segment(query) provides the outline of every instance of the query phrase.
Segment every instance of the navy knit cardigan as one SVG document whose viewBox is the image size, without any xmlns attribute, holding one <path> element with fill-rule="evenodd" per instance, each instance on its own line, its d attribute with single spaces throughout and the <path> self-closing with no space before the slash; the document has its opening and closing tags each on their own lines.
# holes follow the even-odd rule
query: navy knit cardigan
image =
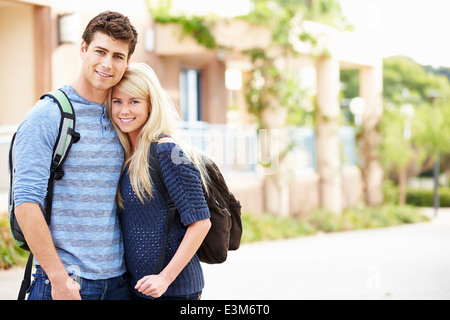
<svg viewBox="0 0 450 320">
<path fill-rule="evenodd" d="M 131 275 L 131 286 L 135 293 L 143 297 L 148 297 L 134 290 L 135 283 L 143 277 L 152 273 L 165 238 L 168 209 L 164 197 L 156 188 L 156 184 L 152 183 L 153 198 L 148 197 L 143 204 L 134 192 L 130 183 L 128 168 L 127 167 L 121 179 L 120 188 L 124 203 L 124 209 L 120 211 L 120 215 L 127 269 Z M 166 252 L 163 268 L 168 264 L 176 252 L 186 232 L 186 226 L 196 221 L 211 218 L 203 192 L 199 170 L 187 158 L 179 146 L 173 143 L 162 143 L 157 145 L 156 149 L 164 180 L 169 193 L 181 215 L 176 217 L 167 239 Z M 185 295 L 201 291 L 204 286 L 203 272 L 197 254 L 190 261 L 169 287 L 164 296 L 174 296 Z"/>
</svg>

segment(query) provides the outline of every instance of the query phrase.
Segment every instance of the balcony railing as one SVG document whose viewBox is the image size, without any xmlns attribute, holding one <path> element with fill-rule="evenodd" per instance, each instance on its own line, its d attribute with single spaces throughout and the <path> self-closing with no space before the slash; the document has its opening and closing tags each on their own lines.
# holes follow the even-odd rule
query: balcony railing
<svg viewBox="0 0 450 320">
<path fill-rule="evenodd" d="M 183 122 L 184 135 L 188 141 L 209 155 L 223 170 L 228 171 L 254 172 L 262 159 L 261 152 L 261 140 L 264 136 L 254 126 L 210 124 L 202 122 Z M 309 127 L 287 127 L 287 140 L 286 147 L 291 155 L 291 160 L 299 170 L 308 169 L 317 170 L 316 143 L 316 137 L 314 129 Z M 340 133 L 342 161 L 342 166 L 351 166 L 356 165 L 355 135 L 353 127 L 341 127 Z"/>
<path fill-rule="evenodd" d="M 221 169 L 227 172 L 233 171 L 248 172 L 254 172 L 258 163 L 258 136 L 256 128 L 252 126 L 217 124 L 210 124 L 203 122 L 183 122 L 183 134 L 187 141 L 210 156 Z"/>
</svg>

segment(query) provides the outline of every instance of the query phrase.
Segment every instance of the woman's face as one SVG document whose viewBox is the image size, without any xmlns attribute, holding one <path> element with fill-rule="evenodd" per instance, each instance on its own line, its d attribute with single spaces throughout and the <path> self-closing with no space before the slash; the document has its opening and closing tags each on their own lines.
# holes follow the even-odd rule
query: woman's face
<svg viewBox="0 0 450 320">
<path fill-rule="evenodd" d="M 145 99 L 134 97 L 124 92 L 118 88 L 113 88 L 111 106 L 112 119 L 122 132 L 129 134 L 130 140 L 136 139 L 140 131 L 148 119 L 150 109 L 149 102 Z"/>
</svg>

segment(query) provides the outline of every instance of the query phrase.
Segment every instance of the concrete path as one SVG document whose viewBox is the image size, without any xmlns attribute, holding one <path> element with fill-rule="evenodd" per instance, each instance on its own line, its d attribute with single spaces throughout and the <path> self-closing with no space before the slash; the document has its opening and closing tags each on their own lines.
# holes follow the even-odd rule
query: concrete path
<svg viewBox="0 0 450 320">
<path fill-rule="evenodd" d="M 450 299 L 450 209 L 441 209 L 437 218 L 430 222 L 380 229 L 324 234 L 289 240 L 258 243 L 242 246 L 238 251 L 230 253 L 229 259 L 222 265 L 204 265 L 206 284 L 202 299 L 384 299 Z"/>
<path fill-rule="evenodd" d="M 388 228 L 317 235 L 288 240 L 266 242 L 244 245 L 237 252 L 231 252 L 227 261 L 220 265 L 203 265 L 206 285 L 201 299 L 208 300 L 220 299 L 232 300 L 255 299 L 259 300 L 272 299 L 380 299 L 384 300 L 405 299 L 450 299 L 450 209 L 441 209 L 437 218 L 429 222 Z M 0 272 L 0 299 L 16 299 L 23 271 L 19 268 Z"/>
</svg>

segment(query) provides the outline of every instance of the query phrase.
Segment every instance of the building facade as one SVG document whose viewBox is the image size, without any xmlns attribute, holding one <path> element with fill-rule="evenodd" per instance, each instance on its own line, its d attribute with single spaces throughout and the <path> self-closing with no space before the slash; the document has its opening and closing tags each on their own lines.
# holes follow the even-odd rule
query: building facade
<svg viewBox="0 0 450 320">
<path fill-rule="evenodd" d="M 382 111 L 381 96 L 381 58 L 373 54 L 371 48 L 354 42 L 340 35 L 332 28 L 311 22 L 307 27 L 318 35 L 331 54 L 324 57 L 317 57 L 307 50 L 300 57 L 283 62 L 290 68 L 297 70 L 304 83 L 317 98 L 317 105 L 324 120 L 317 128 L 287 129 L 279 119 L 290 116 L 277 109 L 268 117 L 273 120 L 270 128 L 279 133 L 278 139 L 282 146 L 287 138 L 298 142 L 281 167 L 271 173 L 261 169 L 260 141 L 262 136 L 246 108 L 242 84 L 249 69 L 249 60 L 241 55 L 244 50 L 256 47 L 264 48 L 270 40 L 270 32 L 262 27 L 251 26 L 244 22 L 218 23 L 213 32 L 221 47 L 233 47 L 232 51 L 208 50 L 189 37 L 182 37 L 180 28 L 173 24 L 163 25 L 154 23 L 144 0 L 130 3 L 113 0 L 88 1 L 52 0 L 0 0 L 0 40 L 2 44 L 0 90 L 2 98 L 0 125 L 0 193 L 8 190 L 7 156 L 8 142 L 16 127 L 42 94 L 71 82 L 77 75 L 80 63 L 79 51 L 82 31 L 92 17 L 104 10 L 116 10 L 128 16 L 139 32 L 139 42 L 131 62 L 145 62 L 154 68 L 163 86 L 175 102 L 186 125 L 186 135 L 213 157 L 223 169 L 231 188 L 241 200 L 245 211 L 256 213 L 268 212 L 284 215 L 302 215 L 319 206 L 338 213 L 344 208 L 361 201 L 364 189 L 377 189 L 380 183 L 377 159 L 368 154 L 366 161 L 374 169 L 363 175 L 354 161 L 346 162 L 342 160 L 342 131 L 338 119 L 340 113 L 339 94 L 339 69 L 344 68 L 360 69 L 361 96 L 367 101 L 364 116 L 368 125 L 365 134 L 369 137 Z M 228 70 L 233 70 L 240 83 L 236 86 L 227 83 Z M 235 106 L 231 112 L 228 107 L 231 102 Z"/>
</svg>

